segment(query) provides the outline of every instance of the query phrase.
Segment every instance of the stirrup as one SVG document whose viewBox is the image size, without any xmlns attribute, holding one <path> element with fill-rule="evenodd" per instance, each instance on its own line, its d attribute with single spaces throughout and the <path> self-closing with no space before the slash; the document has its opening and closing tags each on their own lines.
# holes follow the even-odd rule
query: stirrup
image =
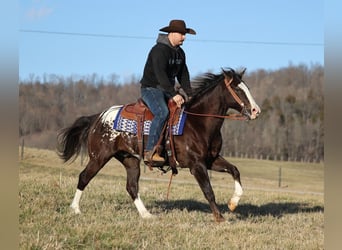
<svg viewBox="0 0 342 250">
<path fill-rule="evenodd" d="M 165 158 L 161 157 L 155 150 L 150 150 L 152 151 L 146 151 L 144 154 L 144 163 L 147 165 L 151 165 L 152 167 L 159 166 L 163 165 L 165 162 Z"/>
</svg>

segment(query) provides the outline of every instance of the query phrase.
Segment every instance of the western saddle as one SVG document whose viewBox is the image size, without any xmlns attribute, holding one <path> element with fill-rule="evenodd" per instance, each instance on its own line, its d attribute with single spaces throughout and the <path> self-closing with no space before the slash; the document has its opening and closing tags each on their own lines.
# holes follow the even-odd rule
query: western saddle
<svg viewBox="0 0 342 250">
<path fill-rule="evenodd" d="M 163 131 L 159 139 L 157 144 L 157 148 L 162 148 L 162 142 L 165 138 L 165 150 L 167 153 L 167 161 L 162 165 L 167 165 L 170 167 L 165 170 L 162 166 L 148 165 L 151 170 L 153 167 L 157 167 L 164 172 L 168 172 L 171 168 L 173 174 L 177 174 L 177 170 L 178 162 L 177 162 L 174 148 L 173 137 L 171 130 L 172 125 L 177 124 L 180 116 L 181 110 L 171 98 L 168 102 L 169 114 L 168 121 L 164 125 Z M 143 158 L 144 139 L 144 120 L 152 120 L 154 116 L 147 106 L 140 97 L 137 102 L 124 105 L 121 112 L 121 116 L 128 119 L 137 121 L 137 134 L 139 151 L 139 155 Z"/>
</svg>

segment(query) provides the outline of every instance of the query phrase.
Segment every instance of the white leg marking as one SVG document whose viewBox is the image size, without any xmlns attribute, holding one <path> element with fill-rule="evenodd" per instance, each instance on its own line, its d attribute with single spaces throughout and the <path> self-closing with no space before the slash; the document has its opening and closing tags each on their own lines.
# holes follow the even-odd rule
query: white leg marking
<svg viewBox="0 0 342 250">
<path fill-rule="evenodd" d="M 142 218 L 150 218 L 154 216 L 147 210 L 142 201 L 140 198 L 139 193 L 138 196 L 134 201 L 134 203 L 139 213 Z"/>
<path fill-rule="evenodd" d="M 241 186 L 239 182 L 237 181 L 235 181 L 235 191 L 232 198 L 231 197 L 231 202 L 232 202 L 236 205 L 238 205 L 238 203 L 243 193 L 242 187 Z"/>
<path fill-rule="evenodd" d="M 242 188 L 239 182 L 237 181 L 235 181 L 235 190 L 232 198 L 229 200 L 228 205 L 229 209 L 232 211 L 234 211 L 238 204 L 241 196 L 242 196 L 243 192 Z"/>
<path fill-rule="evenodd" d="M 78 189 L 77 189 L 74 197 L 72 202 L 70 206 L 73 210 L 75 213 L 76 214 L 80 214 L 81 212 L 79 206 L 79 202 L 82 195 L 82 191 Z"/>
</svg>

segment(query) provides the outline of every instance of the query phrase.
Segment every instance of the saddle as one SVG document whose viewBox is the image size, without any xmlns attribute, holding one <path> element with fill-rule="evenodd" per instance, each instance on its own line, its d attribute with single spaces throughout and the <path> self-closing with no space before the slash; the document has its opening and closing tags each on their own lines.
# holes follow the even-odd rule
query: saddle
<svg viewBox="0 0 342 250">
<path fill-rule="evenodd" d="M 121 112 L 121 116 L 126 119 L 135 120 L 137 123 L 137 134 L 138 140 L 139 154 L 142 158 L 143 154 L 143 144 L 144 134 L 143 128 L 145 120 L 152 120 L 154 116 L 147 106 L 140 97 L 137 102 L 124 105 Z M 165 124 L 159 140 L 158 139 L 157 148 L 165 137 L 166 145 L 166 149 L 170 166 L 174 174 L 177 174 L 177 170 L 176 168 L 178 164 L 177 160 L 176 160 L 172 133 L 170 131 L 166 131 L 167 126 L 171 130 L 171 126 L 177 124 L 178 120 L 179 121 L 181 110 L 171 98 L 168 102 L 169 114 L 168 120 Z M 165 170 L 161 168 L 160 169 L 165 172 Z"/>
<path fill-rule="evenodd" d="M 124 105 L 123 109 L 122 107 L 121 115 L 126 118 L 128 119 L 140 121 L 136 119 L 138 118 L 136 117 L 145 117 L 143 118 L 147 120 L 151 120 L 153 119 L 153 115 L 141 98 L 139 98 L 136 103 L 132 103 Z"/>
<path fill-rule="evenodd" d="M 137 102 L 124 105 L 121 112 L 121 116 L 124 118 L 137 121 L 137 117 L 141 117 L 141 116 L 146 120 L 151 120 L 155 117 L 154 116 L 147 106 L 145 104 L 141 98 L 140 97 L 137 101 Z M 171 99 L 170 99 L 168 103 L 168 106 L 170 113 L 168 124 L 175 125 L 179 120 L 181 109 L 177 107 L 176 103 Z"/>
</svg>

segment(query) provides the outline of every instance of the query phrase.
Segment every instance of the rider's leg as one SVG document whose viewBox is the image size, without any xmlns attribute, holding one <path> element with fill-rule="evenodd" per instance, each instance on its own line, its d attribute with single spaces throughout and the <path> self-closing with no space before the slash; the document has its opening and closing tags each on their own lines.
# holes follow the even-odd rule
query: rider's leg
<svg viewBox="0 0 342 250">
<path fill-rule="evenodd" d="M 148 106 L 154 117 L 151 123 L 150 130 L 145 150 L 146 160 L 151 161 L 149 160 L 156 161 L 165 161 L 165 159 L 154 152 L 154 148 L 156 145 L 160 137 L 164 124 L 167 119 L 169 112 L 167 105 L 167 101 L 165 96 L 162 90 L 155 88 L 141 88 L 141 96 L 146 105 Z"/>
</svg>

